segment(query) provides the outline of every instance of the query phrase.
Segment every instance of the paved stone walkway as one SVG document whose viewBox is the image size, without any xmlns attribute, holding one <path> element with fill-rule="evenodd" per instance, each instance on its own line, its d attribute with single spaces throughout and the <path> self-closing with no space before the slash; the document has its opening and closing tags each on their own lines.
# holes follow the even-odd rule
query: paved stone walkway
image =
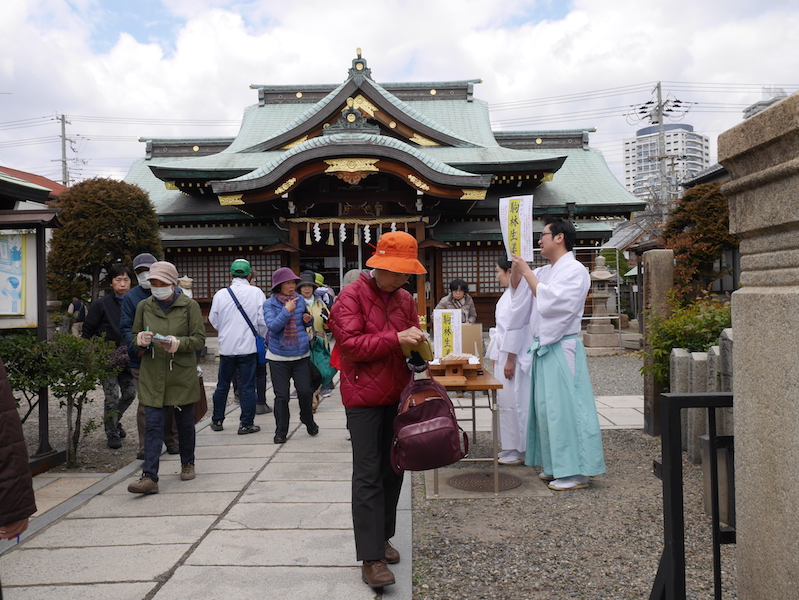
<svg viewBox="0 0 799 600">
<path fill-rule="evenodd" d="M 360 580 L 360 566 L 356 563 L 350 511 L 351 446 L 345 438 L 345 413 L 337 390 L 320 405 L 316 416 L 321 432 L 313 439 L 299 423 L 296 401 L 291 403 L 293 428 L 286 445 L 273 445 L 273 415 L 257 416 L 262 432 L 244 436 L 237 435 L 238 405 L 231 405 L 224 432 L 212 432 L 209 420 L 198 425 L 195 481 L 180 481 L 178 456 L 162 455 L 159 495 L 138 496 L 127 493 L 127 484 L 139 476 L 140 460 L 111 475 L 42 474 L 34 478 L 40 510 L 19 545 L 0 541 L 0 572 L 5 600 L 73 599 L 88 600 L 278 599 L 282 600 L 386 598 L 410 600 L 412 596 L 412 535 L 410 477 L 406 477 L 399 508 L 397 536 L 392 541 L 403 557 L 400 564 L 391 566 L 398 583 L 377 594 Z M 642 428 L 644 402 L 641 396 L 596 398 L 602 428 Z M 476 428 L 480 431 L 490 430 L 490 411 L 477 410 Z M 478 396 L 476 404 L 486 406 L 487 398 Z M 472 404 L 468 398 L 455 400 L 456 404 Z M 471 409 L 459 408 L 460 416 L 467 416 Z"/>
</svg>

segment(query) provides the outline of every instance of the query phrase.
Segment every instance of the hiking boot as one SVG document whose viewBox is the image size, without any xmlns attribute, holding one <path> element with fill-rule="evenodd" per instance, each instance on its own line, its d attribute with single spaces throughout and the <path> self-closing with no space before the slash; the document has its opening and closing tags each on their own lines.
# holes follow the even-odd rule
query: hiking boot
<svg viewBox="0 0 799 600">
<path fill-rule="evenodd" d="M 192 464 L 186 464 L 182 466 L 180 475 L 180 479 L 184 481 L 191 480 L 195 478 L 195 466 Z"/>
<path fill-rule="evenodd" d="M 107 442 L 107 446 L 112 449 L 121 449 L 122 443 L 119 435 L 109 435 Z"/>
<path fill-rule="evenodd" d="M 362 570 L 362 580 L 373 588 L 379 588 L 396 583 L 393 574 L 388 567 L 385 559 L 370 561 L 363 561 Z"/>
<path fill-rule="evenodd" d="M 121 439 L 122 439 L 126 438 L 127 434 L 127 433 L 124 429 L 121 423 L 118 423 L 117 428 L 118 434 Z"/>
<path fill-rule="evenodd" d="M 158 483 L 147 476 L 143 476 L 136 482 L 129 484 L 128 491 L 135 494 L 154 494 L 158 493 Z"/>
<path fill-rule="evenodd" d="M 400 562 L 400 554 L 391 544 L 387 539 L 385 542 L 385 559 L 388 564 L 395 564 Z"/>
<path fill-rule="evenodd" d="M 257 403 L 256 406 L 256 414 L 267 414 L 272 412 L 272 409 L 266 403 L 260 404 L 262 403 Z"/>
<path fill-rule="evenodd" d="M 260 432 L 260 426 L 252 424 L 248 425 L 241 424 L 238 429 L 238 435 L 242 435 Z"/>
<path fill-rule="evenodd" d="M 180 453 L 180 449 L 179 446 L 171 446 L 167 448 L 167 453 L 171 455 L 176 455 Z"/>
<path fill-rule="evenodd" d="M 211 429 L 214 431 L 222 431 L 223 429 L 223 425 L 221 420 L 217 421 L 218 420 L 213 420 L 211 425 Z"/>
</svg>

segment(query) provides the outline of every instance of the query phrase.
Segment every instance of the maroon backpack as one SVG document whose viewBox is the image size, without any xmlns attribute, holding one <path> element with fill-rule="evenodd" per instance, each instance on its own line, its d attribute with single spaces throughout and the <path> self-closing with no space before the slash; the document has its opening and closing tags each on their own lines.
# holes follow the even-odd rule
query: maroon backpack
<svg viewBox="0 0 799 600">
<path fill-rule="evenodd" d="M 468 437 L 458 425 L 452 403 L 444 387 L 433 379 L 428 370 L 428 378 L 417 380 L 413 377 L 402 393 L 398 413 L 394 421 L 394 437 L 391 450 L 391 463 L 395 472 L 399 474 L 406 470 L 411 471 L 419 471 L 443 467 L 455 463 L 468 455 Z"/>
</svg>

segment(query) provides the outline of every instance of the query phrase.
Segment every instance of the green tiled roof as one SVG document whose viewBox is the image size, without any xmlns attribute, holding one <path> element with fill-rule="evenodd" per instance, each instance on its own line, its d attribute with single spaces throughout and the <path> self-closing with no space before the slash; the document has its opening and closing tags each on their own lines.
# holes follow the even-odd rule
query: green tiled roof
<svg viewBox="0 0 799 600">
<path fill-rule="evenodd" d="M 438 160 L 422 150 L 411 146 L 398 139 L 385 136 L 365 134 L 342 133 L 312 138 L 287 151 L 282 152 L 276 157 L 250 173 L 227 181 L 232 182 L 259 179 L 278 168 L 289 159 L 315 148 L 356 145 L 366 145 L 376 147 L 393 148 L 415 158 L 433 170 L 443 175 L 479 178 L 479 176 L 454 168 Z"/>
</svg>

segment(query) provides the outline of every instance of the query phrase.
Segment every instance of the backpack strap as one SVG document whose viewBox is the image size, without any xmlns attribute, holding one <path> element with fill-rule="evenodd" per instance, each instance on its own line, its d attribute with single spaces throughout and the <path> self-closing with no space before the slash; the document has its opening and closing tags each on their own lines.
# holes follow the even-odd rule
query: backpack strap
<svg viewBox="0 0 799 600">
<path fill-rule="evenodd" d="M 258 338 L 258 333 L 235 295 L 230 287 L 227 288 L 227 290 L 230 294 L 235 304 L 242 315 L 246 321 L 254 336 Z"/>
</svg>

